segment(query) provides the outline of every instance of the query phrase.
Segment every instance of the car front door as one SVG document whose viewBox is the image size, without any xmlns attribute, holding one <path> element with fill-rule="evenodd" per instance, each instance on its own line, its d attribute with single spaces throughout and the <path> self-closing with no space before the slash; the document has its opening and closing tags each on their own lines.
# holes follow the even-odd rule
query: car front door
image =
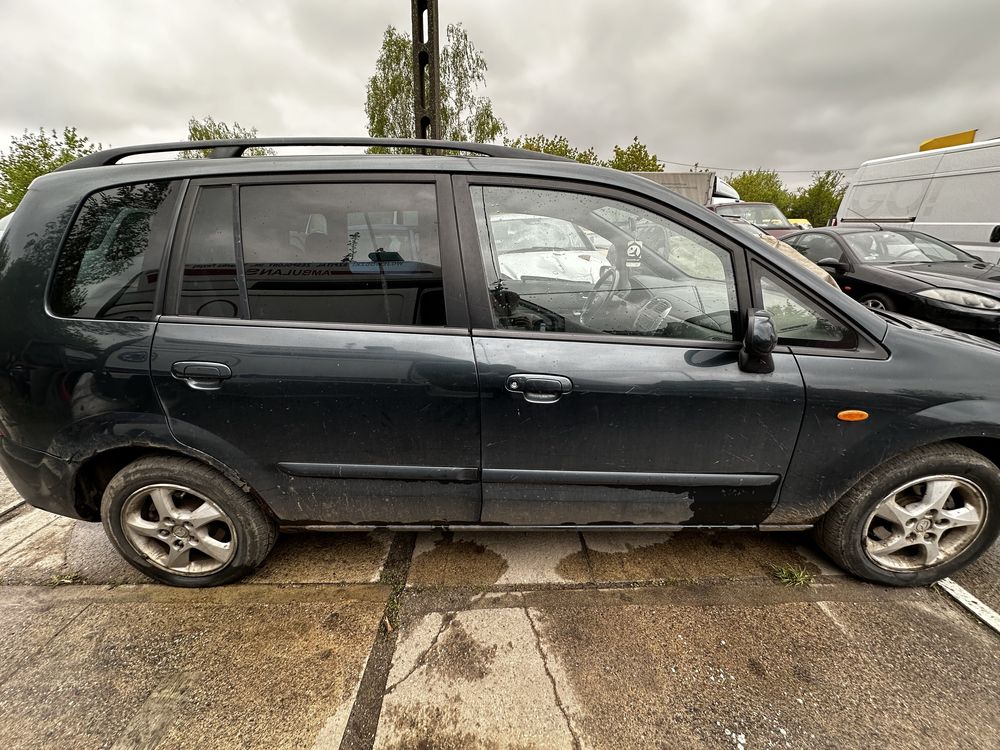
<svg viewBox="0 0 1000 750">
<path fill-rule="evenodd" d="M 660 203 L 598 187 L 543 181 L 456 177 L 454 181 L 482 402 L 483 522 L 522 525 L 592 524 L 753 525 L 767 517 L 791 456 L 803 413 L 803 383 L 792 355 L 783 347 L 774 353 L 774 371 L 766 374 L 743 372 L 738 365 L 742 320 L 749 305 L 746 261 L 740 245 Z M 580 228 L 558 237 L 533 230 L 539 222 L 556 220 Z"/>
<path fill-rule="evenodd" d="M 192 185 L 183 209 L 171 264 L 171 283 L 153 345 L 152 374 L 173 434 L 182 443 L 215 458 L 252 486 L 283 521 L 304 524 L 476 522 L 480 513 L 480 436 L 477 379 L 465 304 L 449 180 L 429 175 L 274 177 Z"/>
</svg>

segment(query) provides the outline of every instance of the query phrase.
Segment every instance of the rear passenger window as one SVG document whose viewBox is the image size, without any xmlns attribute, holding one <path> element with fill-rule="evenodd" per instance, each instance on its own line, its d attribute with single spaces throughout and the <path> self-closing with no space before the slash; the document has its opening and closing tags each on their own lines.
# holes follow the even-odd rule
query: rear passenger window
<svg viewBox="0 0 1000 750">
<path fill-rule="evenodd" d="M 191 223 L 186 250 L 178 312 L 183 315 L 240 318 L 240 298 L 235 257 L 233 188 L 229 186 L 200 188 Z"/>
<path fill-rule="evenodd" d="M 435 187 L 428 184 L 337 184 L 244 185 L 240 192 L 242 243 L 250 317 L 254 319 L 370 324 L 444 326 L 445 320 Z"/>
<path fill-rule="evenodd" d="M 145 321 L 152 320 L 155 292 L 159 277 L 160 266 L 178 195 L 177 183 L 156 182 L 128 185 L 95 193 L 86 199 L 72 227 L 58 260 L 50 300 L 51 309 L 57 315 L 76 318 Z"/>
</svg>

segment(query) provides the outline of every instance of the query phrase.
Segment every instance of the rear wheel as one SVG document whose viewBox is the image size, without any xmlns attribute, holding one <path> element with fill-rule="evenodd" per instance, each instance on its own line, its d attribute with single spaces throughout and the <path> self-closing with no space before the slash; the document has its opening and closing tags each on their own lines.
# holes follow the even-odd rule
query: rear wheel
<svg viewBox="0 0 1000 750">
<path fill-rule="evenodd" d="M 817 527 L 816 534 L 821 547 L 840 565 L 859 577 L 880 583 L 901 586 L 925 585 L 951 574 L 974 560 L 994 542 L 1000 533 L 1000 470 L 983 456 L 959 445 L 946 443 L 920 449 L 892 459 L 863 479 L 830 510 Z"/>
<path fill-rule="evenodd" d="M 141 459 L 124 468 L 111 480 L 103 496 L 101 514 L 106 532 L 121 555 L 132 565 L 151 578 L 174 586 L 191 587 L 213 586 L 237 580 L 256 568 L 268 554 L 276 539 L 277 527 L 249 496 L 216 471 L 194 460 L 175 457 L 156 456 Z"/>
</svg>

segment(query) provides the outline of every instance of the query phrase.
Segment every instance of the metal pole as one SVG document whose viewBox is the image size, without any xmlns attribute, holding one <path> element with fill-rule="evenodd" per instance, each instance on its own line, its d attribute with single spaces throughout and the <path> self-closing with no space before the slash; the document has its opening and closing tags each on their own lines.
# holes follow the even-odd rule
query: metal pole
<svg viewBox="0 0 1000 750">
<path fill-rule="evenodd" d="M 439 139 L 444 137 L 440 125 L 440 79 L 438 29 L 438 9 L 437 0 L 411 0 L 412 24 L 412 46 L 414 85 L 414 109 L 415 137 L 419 139 Z"/>
</svg>

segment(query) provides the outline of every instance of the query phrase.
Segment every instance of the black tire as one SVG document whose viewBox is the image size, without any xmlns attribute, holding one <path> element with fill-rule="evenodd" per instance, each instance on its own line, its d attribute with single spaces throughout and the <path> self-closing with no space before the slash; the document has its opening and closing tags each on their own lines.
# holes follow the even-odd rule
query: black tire
<svg viewBox="0 0 1000 750">
<path fill-rule="evenodd" d="M 1000 534 L 1000 469 L 982 455 L 952 442 L 917 449 L 891 459 L 865 477 L 828 511 L 814 530 L 815 537 L 822 549 L 839 565 L 857 577 L 873 582 L 895 586 L 924 586 L 950 575 L 976 559 L 994 543 Z M 881 501 L 897 489 L 912 481 L 934 475 L 944 475 L 962 478 L 977 485 L 985 496 L 985 519 L 971 543 L 952 557 L 940 563 L 912 570 L 892 570 L 876 563 L 866 550 L 869 518 Z"/>
<path fill-rule="evenodd" d="M 860 297 L 859 301 L 867 306 L 881 305 L 880 309 L 892 312 L 896 310 L 896 305 L 892 298 L 887 295 L 879 293 L 871 293 Z"/>
<path fill-rule="evenodd" d="M 118 551 L 127 562 L 150 578 L 169 585 L 181 587 L 210 587 L 232 582 L 243 577 L 258 567 L 272 549 L 277 536 L 277 527 L 253 499 L 218 472 L 196 460 L 170 456 L 148 456 L 140 459 L 127 466 L 112 478 L 104 493 L 101 505 L 101 516 L 106 533 Z M 224 534 L 231 532 L 235 548 L 226 563 L 215 563 L 194 547 L 190 560 L 196 556 L 211 565 L 220 564 L 221 568 L 205 573 L 173 573 L 156 563 L 153 557 L 132 542 L 123 527 L 123 509 L 131 497 L 143 488 L 159 484 L 176 485 L 193 490 L 192 495 L 176 494 L 180 501 L 197 493 L 207 499 L 226 515 Z M 151 549 L 158 549 L 161 540 L 154 540 Z M 162 542 L 165 552 L 169 547 L 168 542 Z"/>
</svg>

